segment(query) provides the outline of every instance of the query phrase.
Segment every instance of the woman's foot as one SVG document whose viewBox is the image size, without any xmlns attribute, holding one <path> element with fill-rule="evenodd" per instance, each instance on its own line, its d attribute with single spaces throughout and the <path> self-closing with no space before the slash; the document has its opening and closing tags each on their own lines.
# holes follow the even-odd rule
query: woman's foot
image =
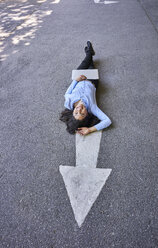
<svg viewBox="0 0 158 248">
<path fill-rule="evenodd" d="M 87 41 L 87 46 L 85 47 L 85 51 L 86 53 L 90 51 L 93 57 L 95 55 L 95 51 L 94 50 L 91 42 L 89 41 Z"/>
</svg>

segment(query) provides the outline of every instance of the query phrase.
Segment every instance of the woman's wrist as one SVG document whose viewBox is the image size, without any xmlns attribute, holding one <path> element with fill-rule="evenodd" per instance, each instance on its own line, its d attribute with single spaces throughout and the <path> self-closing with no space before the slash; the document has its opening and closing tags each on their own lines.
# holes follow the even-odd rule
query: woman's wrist
<svg viewBox="0 0 158 248">
<path fill-rule="evenodd" d="M 91 127 L 89 129 L 90 134 L 91 133 L 95 131 L 96 131 L 98 130 L 94 127 L 96 126 Z"/>
</svg>

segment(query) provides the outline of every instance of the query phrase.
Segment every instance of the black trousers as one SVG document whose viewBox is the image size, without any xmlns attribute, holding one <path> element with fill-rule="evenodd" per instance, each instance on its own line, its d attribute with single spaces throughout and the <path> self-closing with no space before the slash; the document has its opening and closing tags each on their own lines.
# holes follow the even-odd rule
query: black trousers
<svg viewBox="0 0 158 248">
<path fill-rule="evenodd" d="M 86 56 L 77 69 L 77 70 L 81 69 L 79 70 L 84 69 L 95 69 L 93 61 L 93 56 L 92 58 L 91 52 L 87 52 L 86 55 Z M 88 79 L 95 85 L 96 89 L 97 89 L 99 81 L 98 80 L 94 80 Z"/>
</svg>

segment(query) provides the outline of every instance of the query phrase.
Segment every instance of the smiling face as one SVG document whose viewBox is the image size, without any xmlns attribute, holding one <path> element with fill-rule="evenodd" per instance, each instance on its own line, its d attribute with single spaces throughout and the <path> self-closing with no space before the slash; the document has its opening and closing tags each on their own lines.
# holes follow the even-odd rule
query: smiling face
<svg viewBox="0 0 158 248">
<path fill-rule="evenodd" d="M 76 106 L 73 111 L 73 115 L 76 120 L 82 120 L 87 116 L 87 112 L 88 113 L 86 108 L 83 104 L 79 102 Z"/>
</svg>

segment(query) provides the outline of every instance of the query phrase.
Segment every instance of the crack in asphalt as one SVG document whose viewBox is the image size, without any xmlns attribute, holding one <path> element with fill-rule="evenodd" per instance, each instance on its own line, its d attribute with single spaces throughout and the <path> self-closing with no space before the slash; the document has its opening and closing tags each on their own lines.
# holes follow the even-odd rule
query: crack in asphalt
<svg viewBox="0 0 158 248">
<path fill-rule="evenodd" d="M 144 11 L 147 17 L 151 23 L 153 27 L 157 33 L 158 35 L 158 30 L 153 21 L 152 20 L 152 19 L 148 13 L 146 9 L 141 1 L 142 0 L 137 0 L 137 3 L 138 1 L 140 5 Z"/>
</svg>

